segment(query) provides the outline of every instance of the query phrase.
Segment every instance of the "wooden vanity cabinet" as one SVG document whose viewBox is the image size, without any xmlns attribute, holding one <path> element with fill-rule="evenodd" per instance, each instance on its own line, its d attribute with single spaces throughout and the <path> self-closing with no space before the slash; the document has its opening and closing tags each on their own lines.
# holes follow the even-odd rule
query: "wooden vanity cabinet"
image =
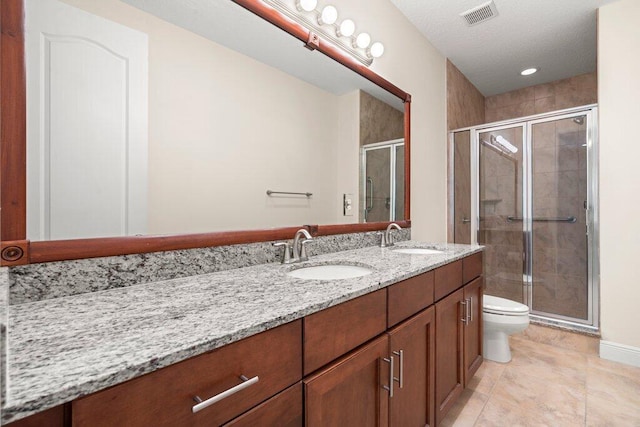
<svg viewBox="0 0 640 427">
<path fill-rule="evenodd" d="M 104 426 L 214 426 L 239 427 L 260 425 L 268 427 L 329 426 L 434 426 L 441 422 L 482 362 L 482 253 L 478 253 L 300 319 L 76 400 L 65 407 L 60 406 L 9 425 L 17 427 L 36 425 Z M 257 376 L 258 381 L 196 413 L 192 413 L 195 395 L 205 400 L 242 383 L 240 376 L 250 379 Z"/>
<path fill-rule="evenodd" d="M 122 426 L 217 426 L 229 421 L 301 380 L 302 374 L 301 321 L 298 320 L 241 340 L 207 353 L 170 366 L 121 384 L 76 400 L 72 403 L 73 427 Z M 196 413 L 191 412 L 197 395 L 204 401 L 242 383 L 241 375 L 251 380 L 257 377 L 258 381 L 237 392 L 226 397 Z"/>
</svg>

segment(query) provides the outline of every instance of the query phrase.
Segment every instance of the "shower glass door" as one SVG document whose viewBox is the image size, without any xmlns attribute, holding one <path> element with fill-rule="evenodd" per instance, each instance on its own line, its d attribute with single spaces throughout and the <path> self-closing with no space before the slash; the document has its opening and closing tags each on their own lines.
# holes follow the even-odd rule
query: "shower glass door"
<svg viewBox="0 0 640 427">
<path fill-rule="evenodd" d="M 523 159 L 523 142 L 525 138 L 525 125 L 511 125 L 506 127 L 489 128 L 478 133 L 479 176 L 478 189 L 478 225 L 477 242 L 485 246 L 485 292 L 488 294 L 526 303 L 525 281 L 523 279 L 523 254 L 524 240 L 522 219 L 524 210 L 523 189 L 524 164 Z"/>
<path fill-rule="evenodd" d="M 579 114 L 530 122 L 531 143 L 530 147 L 531 159 L 530 191 L 531 197 L 531 220 L 528 226 L 531 238 L 530 265 L 533 283 L 530 294 L 532 312 L 544 315 L 552 314 L 556 317 L 582 321 L 589 321 L 589 302 L 591 296 L 588 280 L 588 257 L 587 208 L 589 204 L 587 164 L 587 114 Z"/>
<path fill-rule="evenodd" d="M 470 129 L 472 148 L 471 158 L 477 160 L 473 193 L 477 199 L 472 204 L 475 210 L 470 218 L 477 219 L 476 241 L 485 246 L 485 293 L 522 302 L 530 307 L 531 315 L 545 322 L 561 323 L 576 329 L 594 330 L 598 327 L 598 290 L 597 167 L 595 154 L 597 109 L 591 107 L 541 115 L 518 122 L 513 121 L 488 128 Z M 456 194 L 454 218 L 456 231 L 464 203 L 458 203 Z M 454 132 L 454 149 L 458 136 L 463 139 L 463 131 Z M 465 172 L 456 174 L 456 180 L 465 176 Z M 465 162 L 454 159 L 455 167 Z M 456 191 L 464 187 L 456 184 Z"/>
</svg>

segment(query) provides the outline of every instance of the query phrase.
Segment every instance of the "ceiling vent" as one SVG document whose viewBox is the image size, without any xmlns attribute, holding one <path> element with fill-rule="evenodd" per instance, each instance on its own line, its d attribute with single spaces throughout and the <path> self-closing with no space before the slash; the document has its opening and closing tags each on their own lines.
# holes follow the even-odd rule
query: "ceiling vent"
<svg viewBox="0 0 640 427">
<path fill-rule="evenodd" d="M 468 10 L 459 15 L 464 19 L 468 26 L 472 26 L 481 23 L 490 19 L 498 15 L 498 12 L 493 0 L 492 0 L 478 6 Z"/>
</svg>

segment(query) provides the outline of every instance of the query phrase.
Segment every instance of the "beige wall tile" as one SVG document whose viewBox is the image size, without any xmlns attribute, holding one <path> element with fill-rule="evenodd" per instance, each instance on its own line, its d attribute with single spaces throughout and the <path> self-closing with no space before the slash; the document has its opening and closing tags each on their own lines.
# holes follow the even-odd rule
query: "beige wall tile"
<svg viewBox="0 0 640 427">
<path fill-rule="evenodd" d="M 485 98 L 485 115 L 487 122 L 503 120 L 520 117 L 527 115 L 543 113 L 561 109 L 580 106 L 597 102 L 597 76 L 595 72 L 530 87 Z M 523 108 L 522 105 L 529 102 L 533 102 L 533 108 Z"/>
</svg>

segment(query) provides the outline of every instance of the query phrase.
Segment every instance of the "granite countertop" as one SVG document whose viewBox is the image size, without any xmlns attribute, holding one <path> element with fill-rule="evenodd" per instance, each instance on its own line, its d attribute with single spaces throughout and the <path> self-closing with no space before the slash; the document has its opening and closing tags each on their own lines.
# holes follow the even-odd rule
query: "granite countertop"
<svg viewBox="0 0 640 427">
<path fill-rule="evenodd" d="M 10 422 L 200 354 L 387 286 L 482 250 L 481 246 L 403 242 L 394 247 L 423 247 L 444 250 L 443 254 L 425 256 L 394 253 L 390 248 L 371 247 L 317 256 L 304 263 L 286 265 L 267 264 L 201 275 L 11 306 L 9 312 L 8 386 L 6 403 L 2 410 L 2 422 Z M 329 281 L 295 279 L 286 275 L 287 271 L 310 265 L 337 263 L 367 266 L 373 270 L 371 274 L 357 278 Z"/>
</svg>

